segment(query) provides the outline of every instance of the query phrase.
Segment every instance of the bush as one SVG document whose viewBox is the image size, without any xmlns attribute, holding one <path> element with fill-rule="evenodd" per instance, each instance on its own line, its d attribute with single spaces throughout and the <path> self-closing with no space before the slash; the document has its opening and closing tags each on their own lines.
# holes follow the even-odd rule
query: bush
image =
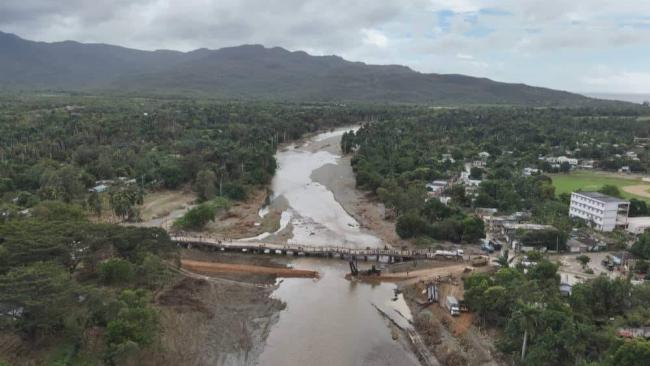
<svg viewBox="0 0 650 366">
<path fill-rule="evenodd" d="M 404 239 L 410 238 L 426 234 L 428 230 L 428 226 L 424 219 L 415 213 L 408 213 L 399 217 L 396 224 L 396 231 L 399 236 Z"/>
<path fill-rule="evenodd" d="M 187 211 L 184 216 L 177 220 L 174 224 L 175 228 L 190 230 L 200 230 L 204 228 L 207 223 L 214 220 L 216 216 L 215 209 L 211 204 L 203 203 Z"/>
<path fill-rule="evenodd" d="M 158 326 L 158 314 L 149 304 L 149 297 L 147 292 L 143 290 L 124 290 L 119 297 L 119 304 L 120 308 L 116 317 L 108 322 L 106 329 L 106 338 L 107 348 L 105 357 L 108 365 L 112 365 L 118 363 L 122 359 L 144 347 L 152 344 L 156 337 Z"/>
<path fill-rule="evenodd" d="M 646 232 L 639 236 L 637 240 L 633 245 L 630 250 L 632 254 L 634 254 L 637 258 L 644 259 L 650 259 L 650 232 Z"/>
<path fill-rule="evenodd" d="M 49 221 L 70 221 L 85 220 L 85 214 L 82 207 L 74 204 L 70 204 L 57 201 L 46 201 L 33 208 L 33 216 L 36 218 Z"/>
<path fill-rule="evenodd" d="M 113 258 L 101 263 L 100 264 L 98 270 L 99 277 L 102 282 L 109 285 L 129 284 L 135 279 L 135 266 L 128 261 L 117 258 Z"/>
<path fill-rule="evenodd" d="M 245 200 L 247 196 L 247 191 L 244 185 L 239 183 L 228 183 L 223 185 L 223 192 L 224 196 L 233 200 Z"/>
</svg>

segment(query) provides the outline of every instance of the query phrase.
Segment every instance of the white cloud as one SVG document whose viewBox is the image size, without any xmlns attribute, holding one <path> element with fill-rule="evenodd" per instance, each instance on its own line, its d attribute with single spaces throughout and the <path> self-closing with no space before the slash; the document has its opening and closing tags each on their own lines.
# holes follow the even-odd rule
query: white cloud
<svg viewBox="0 0 650 366">
<path fill-rule="evenodd" d="M 381 48 L 385 48 L 388 44 L 388 38 L 381 32 L 377 30 L 371 29 L 362 29 L 361 31 L 364 37 L 362 41 L 366 44 L 373 45 Z"/>
</svg>

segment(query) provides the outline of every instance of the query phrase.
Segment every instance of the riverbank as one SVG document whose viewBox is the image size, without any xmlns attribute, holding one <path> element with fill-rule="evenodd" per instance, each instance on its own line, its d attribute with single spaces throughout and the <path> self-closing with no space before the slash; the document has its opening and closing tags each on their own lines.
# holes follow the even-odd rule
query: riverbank
<svg viewBox="0 0 650 366">
<path fill-rule="evenodd" d="M 342 206 L 344 210 L 358 222 L 361 227 L 379 237 L 383 245 L 387 245 L 397 248 L 410 244 L 395 233 L 395 223 L 385 219 L 385 207 L 379 202 L 368 194 L 357 190 L 355 176 L 351 166 L 351 155 L 343 155 L 340 146 L 340 135 L 324 139 L 308 146 L 308 151 L 326 151 L 337 156 L 337 164 L 327 164 L 313 171 L 311 175 L 312 180 L 325 186 L 332 192 L 336 201 Z"/>
<path fill-rule="evenodd" d="M 208 275 L 197 274 L 181 270 L 174 283 L 156 296 L 155 302 L 160 312 L 160 327 L 162 331 L 160 348 L 141 356 L 138 364 L 143 365 L 213 365 L 222 366 L 248 364 L 255 364 L 263 350 L 268 335 L 274 324 L 278 321 L 280 312 L 286 307 L 285 302 L 271 296 L 277 288 L 275 275 L 271 273 L 212 273 Z M 211 253 L 194 250 L 181 250 L 181 260 L 190 260 L 198 258 L 233 266 L 245 264 L 254 267 L 287 269 L 286 263 L 282 259 L 236 254 Z"/>
</svg>

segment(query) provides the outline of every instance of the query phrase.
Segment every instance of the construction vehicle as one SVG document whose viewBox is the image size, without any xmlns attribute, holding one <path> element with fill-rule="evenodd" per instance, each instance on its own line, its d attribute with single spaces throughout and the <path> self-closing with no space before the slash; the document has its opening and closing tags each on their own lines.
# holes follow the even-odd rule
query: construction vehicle
<svg viewBox="0 0 650 366">
<path fill-rule="evenodd" d="M 359 270 L 355 261 L 349 261 L 350 271 L 351 275 L 356 277 L 360 275 L 363 276 L 380 276 L 381 274 L 381 270 L 379 269 L 374 265 L 369 269 L 364 271 Z"/>
<path fill-rule="evenodd" d="M 452 316 L 459 316 L 460 314 L 460 309 L 458 300 L 453 296 L 447 296 L 445 305 Z"/>
</svg>

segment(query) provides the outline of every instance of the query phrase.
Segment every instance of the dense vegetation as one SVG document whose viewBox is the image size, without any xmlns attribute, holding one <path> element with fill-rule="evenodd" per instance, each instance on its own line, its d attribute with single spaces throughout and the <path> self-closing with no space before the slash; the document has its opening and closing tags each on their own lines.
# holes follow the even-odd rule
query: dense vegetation
<svg viewBox="0 0 650 366">
<path fill-rule="evenodd" d="M 566 216 L 568 201 L 566 194 L 557 198 L 550 178 L 542 174 L 523 175 L 522 170 L 527 167 L 550 173 L 561 171 L 563 167 L 555 168 L 539 157 L 566 155 L 603 162 L 603 169 L 615 169 L 625 164 L 635 171 L 647 171 L 650 166 L 650 153 L 644 148 L 638 148 L 634 138 L 650 136 L 650 124 L 638 118 L 638 110 L 537 109 L 487 108 L 456 110 L 431 110 L 414 108 L 398 114 L 385 114 L 380 121 L 366 124 L 355 133 L 351 132 L 344 135 L 341 143 L 343 151 L 355 153 L 352 160 L 358 187 L 375 193 L 398 218 L 398 234 L 406 238 L 421 236 L 457 242 L 474 240 L 482 235 L 463 236 L 463 232 L 479 233 L 481 230 L 468 214 L 472 208 L 495 208 L 504 214 L 525 210 L 532 211 L 534 222 L 553 225 L 566 233 L 573 226 Z M 425 183 L 438 179 L 455 183 L 443 193 L 452 199 L 448 207 L 432 200 L 425 202 L 426 194 Z M 471 179 L 480 179 L 480 185 L 472 187 L 458 177 L 465 171 Z M 633 148 L 638 150 L 638 161 L 623 156 L 626 151 Z M 477 160 L 483 167 L 473 166 Z"/>
<path fill-rule="evenodd" d="M 142 199 L 142 189 L 175 188 L 191 183 L 200 200 L 210 200 L 217 195 L 239 200 L 246 198 L 248 187 L 267 184 L 276 170 L 274 155 L 277 145 L 314 130 L 364 120 L 367 112 L 362 110 L 311 106 L 302 106 L 132 99 L 59 98 L 47 99 L 16 99 L 0 100 L 4 107 L 0 112 L 0 195 L 3 199 L 5 216 L 33 206 L 41 200 L 57 200 L 80 203 L 98 213 L 109 206 L 116 215 L 127 220 L 137 220 L 138 213 L 133 209 Z M 106 181 L 108 200 L 86 193 L 88 189 Z"/>
<path fill-rule="evenodd" d="M 33 217 L 10 220 L 0 225 L 0 330 L 11 331 L 36 344 L 45 343 L 53 337 L 62 340 L 63 351 L 56 364 L 93 364 L 102 360 L 107 364 L 115 364 L 118 360 L 150 345 L 157 339 L 157 313 L 150 303 L 151 292 L 160 289 L 171 276 L 168 265 L 174 265 L 175 247 L 164 230 L 153 228 L 136 228 L 90 223 L 81 216 L 81 208 L 58 202 L 48 202 L 35 206 Z M 100 347 L 90 347 L 99 341 Z"/>
<path fill-rule="evenodd" d="M 537 258 L 537 263 L 525 272 L 523 267 L 501 269 L 493 275 L 481 273 L 474 274 L 465 279 L 465 299 L 476 312 L 483 324 L 503 328 L 503 333 L 498 342 L 500 350 L 511 355 L 523 365 L 570 365 L 637 366 L 644 365 L 650 356 L 650 342 L 642 339 L 625 340 L 616 335 L 619 329 L 648 326 L 650 315 L 647 305 L 650 300 L 650 283 L 634 286 L 624 279 L 612 280 L 605 276 L 574 286 L 570 295 L 562 295 L 559 290 L 560 279 L 557 273 L 557 265 L 546 260 Z"/>
<path fill-rule="evenodd" d="M 109 210 L 122 221 L 139 221 L 138 207 L 147 193 L 160 189 L 193 189 L 200 203 L 176 222 L 175 227 L 185 230 L 200 229 L 232 200 L 244 200 L 250 189 L 268 184 L 276 169 L 275 152 L 279 144 L 296 139 L 309 132 L 365 119 L 372 109 L 342 108 L 314 105 L 288 105 L 223 103 L 200 101 L 74 97 L 0 96 L 0 337 L 8 333 L 20 336 L 24 343 L 39 351 L 51 348 L 51 362 L 58 365 L 97 364 L 123 364 L 125 359 L 156 346 L 159 336 L 159 315 L 153 295 L 171 283 L 178 254 L 167 232 L 157 228 L 141 228 L 104 224 L 102 216 Z"/>
<path fill-rule="evenodd" d="M 568 219 L 568 194 L 556 195 L 551 179 L 545 173 L 567 173 L 571 168 L 567 163 L 555 168 L 539 157 L 569 155 L 576 158 L 598 160 L 604 170 L 615 170 L 626 164 L 636 172 L 649 172 L 650 152 L 634 138 L 650 136 L 650 124 L 633 113 L 628 116 L 612 110 L 497 109 L 484 108 L 461 110 L 410 110 L 398 115 L 387 115 L 379 121 L 366 124 L 356 132 L 345 133 L 341 142 L 342 150 L 353 154 L 352 162 L 358 186 L 375 194 L 396 217 L 396 231 L 402 238 L 417 238 L 416 244 L 437 241 L 470 242 L 482 236 L 483 227 L 473 215 L 477 208 L 492 208 L 502 215 L 523 211 L 529 213 L 533 223 L 553 225 L 557 230 L 523 231 L 518 238 L 524 246 L 562 250 L 572 228 L 583 225 L 580 221 Z M 612 280 L 605 276 L 574 286 L 570 295 L 561 294 L 557 264 L 543 258 L 539 251 L 529 252 L 526 263 L 510 268 L 507 254 L 496 259 L 502 267 L 495 274 L 480 273 L 472 274 L 464 280 L 465 299 L 484 326 L 499 328 L 498 348 L 512 357 L 514 363 L 524 365 L 645 365 L 650 355 L 650 342 L 642 338 L 624 339 L 616 333 L 622 328 L 644 327 L 650 325 L 650 284 L 633 285 L 629 279 Z M 630 250 L 638 259 L 635 270 L 647 274 L 650 255 L 650 232 L 640 236 Z M 427 192 L 427 182 L 442 180 L 452 183 L 439 193 Z M 648 212 L 645 202 L 633 200 L 632 215 L 643 215 Z M 600 190 L 605 194 L 621 196 L 617 186 L 606 185 Z M 591 258 L 580 255 L 577 260 L 585 266 Z M 631 149 L 639 158 L 633 159 L 627 154 Z"/>
</svg>

